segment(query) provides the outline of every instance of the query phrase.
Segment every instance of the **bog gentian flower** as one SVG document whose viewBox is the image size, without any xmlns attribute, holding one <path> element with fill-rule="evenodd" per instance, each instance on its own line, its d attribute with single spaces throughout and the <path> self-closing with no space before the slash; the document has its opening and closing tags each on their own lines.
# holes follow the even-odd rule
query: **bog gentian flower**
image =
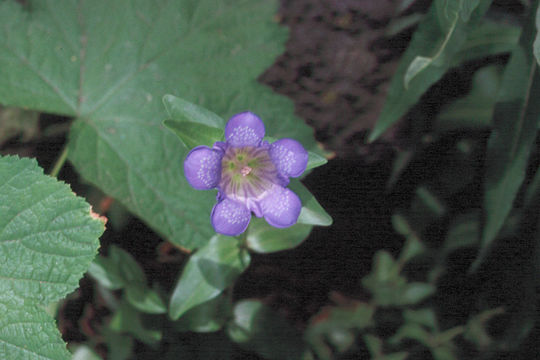
<svg viewBox="0 0 540 360">
<path fill-rule="evenodd" d="M 206 190 L 214 188 L 218 189 L 217 202 L 211 211 L 211 222 L 216 232 L 234 237 L 244 232 L 249 224 L 252 212 L 256 217 L 263 217 L 272 226 L 282 228 L 296 224 L 301 208 L 301 202 L 297 195 L 286 187 L 290 177 L 298 177 L 305 171 L 308 159 L 308 153 L 300 143 L 293 139 L 285 138 L 276 141 L 271 144 L 263 139 L 265 132 L 264 124 L 259 117 L 249 111 L 234 115 L 225 126 L 225 142 L 215 142 L 212 148 L 205 146 L 197 146 L 190 151 L 184 162 L 184 173 L 191 186 L 199 190 Z"/>
</svg>

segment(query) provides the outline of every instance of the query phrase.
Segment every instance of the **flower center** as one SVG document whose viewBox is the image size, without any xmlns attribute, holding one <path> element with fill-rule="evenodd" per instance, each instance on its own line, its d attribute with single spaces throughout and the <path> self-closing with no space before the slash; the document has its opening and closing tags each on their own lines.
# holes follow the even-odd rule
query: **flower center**
<svg viewBox="0 0 540 360">
<path fill-rule="evenodd" d="M 278 183 L 278 172 L 270 157 L 267 148 L 250 146 L 242 147 L 236 147 L 228 146 L 222 159 L 222 173 L 219 188 L 227 197 L 245 204 L 252 211 L 256 211 L 254 208 L 257 202 L 262 199 L 275 183 Z"/>
<path fill-rule="evenodd" d="M 244 177 L 245 176 L 249 175 L 252 170 L 252 168 L 248 166 L 246 166 L 242 168 L 241 173 Z"/>
</svg>

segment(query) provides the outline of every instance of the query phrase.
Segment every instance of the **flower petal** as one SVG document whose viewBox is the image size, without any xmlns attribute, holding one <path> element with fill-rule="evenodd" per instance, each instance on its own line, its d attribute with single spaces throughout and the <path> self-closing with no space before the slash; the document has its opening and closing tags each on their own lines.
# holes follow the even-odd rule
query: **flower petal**
<svg viewBox="0 0 540 360">
<path fill-rule="evenodd" d="M 281 174 L 287 177 L 298 177 L 305 171 L 308 160 L 308 153 L 302 145 L 298 141 L 287 138 L 283 138 L 271 144 L 269 152 L 273 162 L 276 167 Z"/>
<path fill-rule="evenodd" d="M 298 196 L 290 190 L 277 185 L 275 185 L 271 191 L 261 202 L 261 207 L 264 217 L 269 224 L 275 227 L 280 228 L 288 227 L 296 223 L 301 210 L 302 205 Z"/>
<path fill-rule="evenodd" d="M 227 198 L 225 198 L 214 206 L 211 216 L 211 222 L 216 232 L 230 236 L 235 236 L 244 232 L 249 224 L 251 217 L 251 213 L 244 204 L 235 201 Z"/>
<path fill-rule="evenodd" d="M 231 117 L 225 128 L 225 138 L 228 144 L 235 147 L 252 146 L 258 146 L 265 135 L 265 131 L 264 124 L 258 116 L 250 112 L 242 112 Z"/>
<path fill-rule="evenodd" d="M 191 186 L 199 190 L 207 190 L 216 187 L 221 177 L 221 160 L 223 156 L 223 152 L 215 149 L 211 149 L 206 146 L 198 146 L 191 150 L 184 161 L 184 173 Z"/>
</svg>

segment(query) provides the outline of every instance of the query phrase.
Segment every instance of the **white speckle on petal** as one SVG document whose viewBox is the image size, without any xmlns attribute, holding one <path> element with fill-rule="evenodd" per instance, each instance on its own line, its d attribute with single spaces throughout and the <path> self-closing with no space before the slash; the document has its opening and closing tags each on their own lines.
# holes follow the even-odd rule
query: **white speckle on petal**
<svg viewBox="0 0 540 360">
<path fill-rule="evenodd" d="M 228 224 L 233 225 L 241 223 L 245 221 L 246 213 L 246 209 L 241 206 L 236 205 L 233 201 L 224 201 L 221 208 L 220 215 L 226 220 Z"/>
<path fill-rule="evenodd" d="M 281 217 L 283 213 L 289 211 L 291 202 L 290 196 L 290 192 L 284 189 L 278 193 L 280 194 L 275 194 L 271 195 L 271 201 L 262 201 L 262 210 L 264 214 L 272 215 L 277 218 Z"/>
<path fill-rule="evenodd" d="M 271 150 L 272 156 L 278 159 L 278 166 L 282 172 L 286 174 L 290 174 L 294 165 L 296 161 L 294 152 L 282 145 L 279 144 L 272 147 Z"/>
<path fill-rule="evenodd" d="M 227 141 L 232 143 L 234 145 L 252 144 L 256 143 L 259 139 L 259 137 L 256 133 L 251 127 L 247 126 L 238 126 L 233 129 L 232 133 L 228 137 Z"/>
<path fill-rule="evenodd" d="M 215 175 L 219 173 L 219 168 L 221 161 L 219 154 L 215 153 L 211 153 L 207 155 L 209 156 L 205 156 L 200 159 L 200 164 L 199 168 L 197 172 L 197 178 L 208 187 L 214 187 L 216 182 Z"/>
</svg>

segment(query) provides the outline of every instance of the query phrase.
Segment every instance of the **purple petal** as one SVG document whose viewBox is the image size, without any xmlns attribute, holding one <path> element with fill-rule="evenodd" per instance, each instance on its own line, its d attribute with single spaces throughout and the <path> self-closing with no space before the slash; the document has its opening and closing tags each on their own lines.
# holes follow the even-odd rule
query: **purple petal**
<svg viewBox="0 0 540 360">
<path fill-rule="evenodd" d="M 271 144 L 269 152 L 273 162 L 280 173 L 285 176 L 290 177 L 298 177 L 305 171 L 308 160 L 308 153 L 298 141 L 287 138 L 283 138 Z"/>
<path fill-rule="evenodd" d="M 258 146 L 265 135 L 265 129 L 262 120 L 256 115 L 250 112 L 242 112 L 231 117 L 225 128 L 225 138 L 228 144 L 235 147 L 252 146 Z"/>
<path fill-rule="evenodd" d="M 198 146 L 191 150 L 184 161 L 184 173 L 191 186 L 199 190 L 206 190 L 211 189 L 217 186 L 221 176 L 221 161 L 223 154 L 221 151 L 215 149 L 211 149 L 205 146 Z"/>
<path fill-rule="evenodd" d="M 235 236 L 244 232 L 249 224 L 251 217 L 251 213 L 244 204 L 226 198 L 215 205 L 212 211 L 211 220 L 213 226 L 216 232 L 230 236 Z"/>
<path fill-rule="evenodd" d="M 264 217 L 269 224 L 275 227 L 281 228 L 288 227 L 296 223 L 301 210 L 302 205 L 298 196 L 290 190 L 277 185 L 275 185 L 271 191 L 261 202 L 261 206 Z"/>
</svg>

